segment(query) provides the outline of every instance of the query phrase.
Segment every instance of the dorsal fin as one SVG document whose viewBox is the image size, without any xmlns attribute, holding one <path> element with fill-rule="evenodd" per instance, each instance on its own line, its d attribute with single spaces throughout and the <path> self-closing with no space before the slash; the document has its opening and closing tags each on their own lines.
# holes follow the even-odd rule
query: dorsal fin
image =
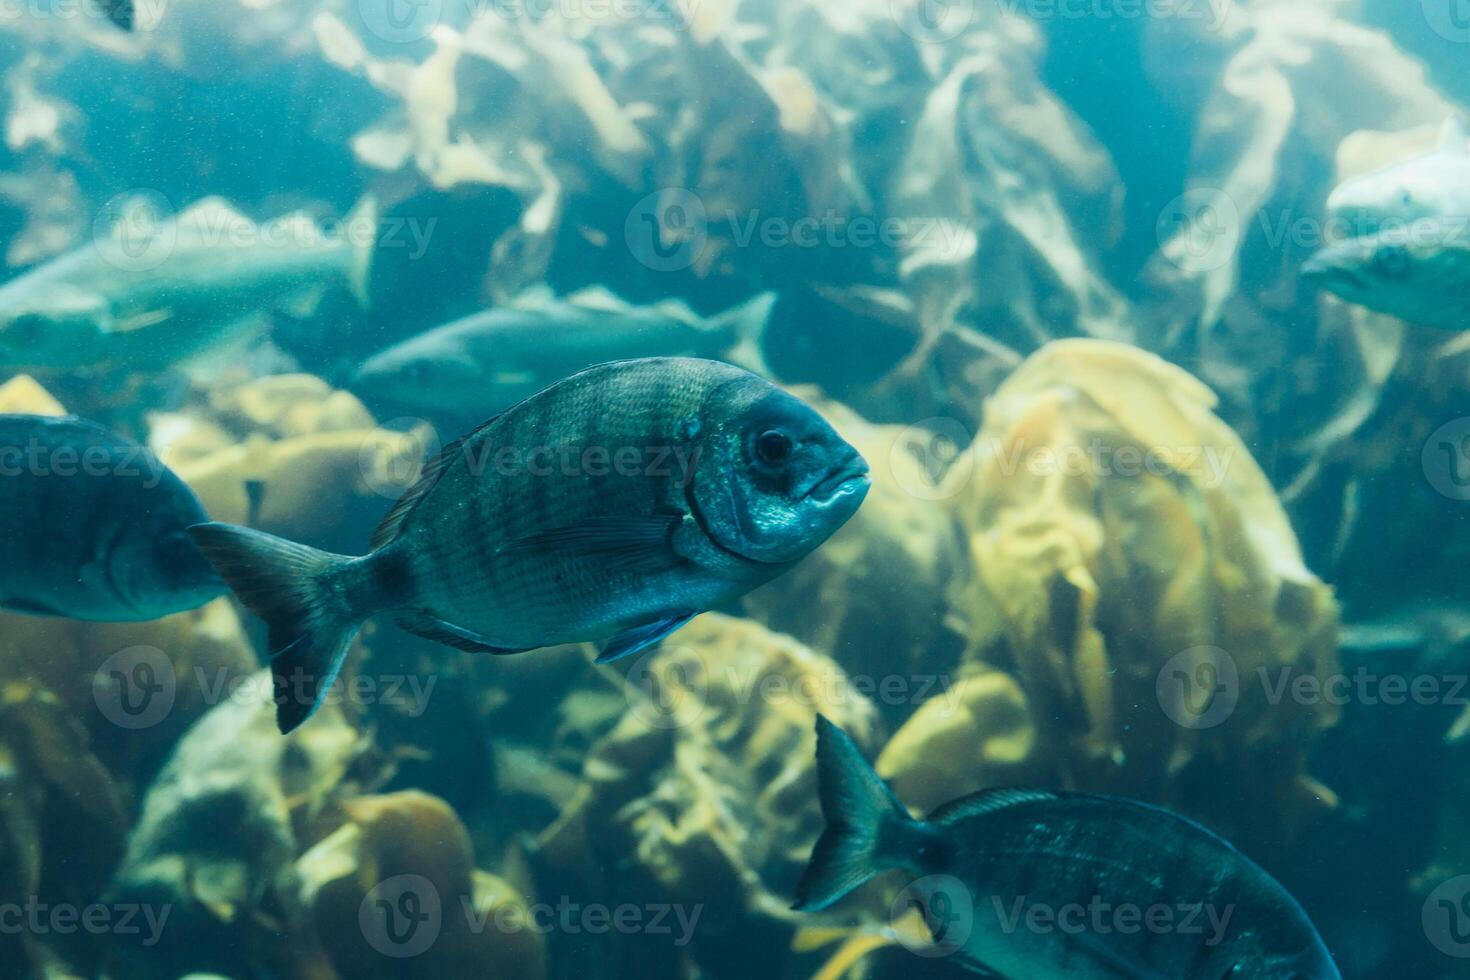
<svg viewBox="0 0 1470 980">
<path fill-rule="evenodd" d="M 926 816 L 926 822 L 942 823 L 991 813 L 1025 803 L 1056 800 L 1057 794 L 1042 790 L 1010 788 L 983 790 L 942 805 Z"/>
<path fill-rule="evenodd" d="M 419 476 L 377 526 L 370 542 L 370 550 L 376 550 L 395 540 L 406 518 L 435 486 L 451 462 L 461 455 L 466 444 L 481 433 L 498 419 L 498 415 L 492 417 L 468 433 L 446 445 L 440 452 L 425 462 Z"/>
<path fill-rule="evenodd" d="M 256 227 L 254 222 L 223 197 L 215 195 L 197 200 L 178 213 L 176 221 L 181 231 L 210 234 L 217 237 L 240 231 L 253 231 Z"/>
<path fill-rule="evenodd" d="M 567 296 L 565 302 L 580 309 L 613 313 L 628 313 L 632 307 L 623 299 L 604 287 L 598 286 L 589 286 Z"/>
</svg>

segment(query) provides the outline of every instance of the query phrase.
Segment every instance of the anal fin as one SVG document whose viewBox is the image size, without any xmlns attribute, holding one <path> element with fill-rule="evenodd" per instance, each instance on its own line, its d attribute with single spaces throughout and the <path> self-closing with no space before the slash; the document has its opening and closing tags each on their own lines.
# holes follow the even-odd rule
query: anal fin
<svg viewBox="0 0 1470 980">
<path fill-rule="evenodd" d="M 690 621 L 699 612 L 676 612 L 653 622 L 633 627 L 617 635 L 605 645 L 595 662 L 599 664 L 607 664 L 635 654 L 660 641 Z"/>
</svg>

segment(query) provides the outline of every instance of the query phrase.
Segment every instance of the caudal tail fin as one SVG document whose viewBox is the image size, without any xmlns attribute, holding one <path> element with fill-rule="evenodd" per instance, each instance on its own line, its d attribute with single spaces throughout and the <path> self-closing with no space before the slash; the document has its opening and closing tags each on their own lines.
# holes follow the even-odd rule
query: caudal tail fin
<svg viewBox="0 0 1470 980">
<path fill-rule="evenodd" d="M 188 531 L 206 558 L 246 606 L 266 621 L 268 626 L 278 725 L 283 734 L 292 731 L 312 716 L 339 673 L 349 647 L 370 610 L 355 608 L 351 598 L 362 589 L 350 587 L 360 559 L 332 554 L 251 529 L 220 523 L 194 525 Z"/>
<path fill-rule="evenodd" d="M 725 355 L 730 362 L 766 378 L 773 377 L 764 355 L 764 335 L 778 296 L 775 292 L 765 292 L 714 317 L 711 326 L 730 337 L 731 345 Z"/>
<path fill-rule="evenodd" d="M 820 800 L 827 827 L 816 845 L 808 865 L 798 885 L 793 909 L 814 912 L 835 903 L 889 866 L 879 852 L 879 842 L 894 824 L 908 826 L 916 823 L 865 759 L 857 744 L 840 728 L 821 715 L 817 716 L 817 760 Z"/>
</svg>

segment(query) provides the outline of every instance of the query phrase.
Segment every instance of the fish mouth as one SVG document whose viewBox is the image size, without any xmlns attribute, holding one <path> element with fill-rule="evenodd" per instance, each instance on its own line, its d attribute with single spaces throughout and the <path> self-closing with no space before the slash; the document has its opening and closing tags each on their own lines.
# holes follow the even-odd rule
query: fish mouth
<svg viewBox="0 0 1470 980">
<path fill-rule="evenodd" d="M 841 496 L 853 493 L 860 489 L 865 490 L 870 484 L 869 468 L 865 460 L 859 455 L 853 458 L 835 468 L 813 486 L 807 493 L 807 497 L 821 503 L 831 502 Z"/>
<path fill-rule="evenodd" d="M 1301 267 L 1300 274 L 1306 281 L 1317 284 L 1344 283 L 1356 286 L 1362 289 L 1370 289 L 1371 285 L 1366 276 L 1355 269 L 1337 263 L 1332 256 L 1319 254 L 1311 257 Z"/>
</svg>

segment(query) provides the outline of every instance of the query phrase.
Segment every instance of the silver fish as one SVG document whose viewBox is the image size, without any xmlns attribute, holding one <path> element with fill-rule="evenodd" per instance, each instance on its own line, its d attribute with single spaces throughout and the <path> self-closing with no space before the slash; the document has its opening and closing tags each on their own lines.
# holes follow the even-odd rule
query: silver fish
<svg viewBox="0 0 1470 980">
<path fill-rule="evenodd" d="M 146 449 L 84 419 L 0 414 L 0 607 L 23 613 L 99 621 L 142 621 L 194 608 L 226 591 L 187 533 L 187 528 L 208 519 L 192 491 Z"/>
<path fill-rule="evenodd" d="M 350 642 L 366 618 L 388 612 L 408 631 L 458 648 L 502 654 L 567 642 L 605 640 L 600 662 L 626 657 L 660 640 L 698 614 L 775 578 L 828 538 L 855 513 L 869 487 L 867 464 L 810 406 L 747 371 L 720 362 L 683 358 L 652 358 L 599 365 L 555 384 L 476 429 L 426 465 L 423 475 L 383 521 L 363 558 L 333 555 L 244 528 L 212 523 L 192 529 L 196 542 L 243 602 L 269 623 L 280 728 L 288 732 L 306 720 L 336 677 Z"/>
<path fill-rule="evenodd" d="M 161 217 L 161 206 L 143 199 L 123 210 L 119 220 L 85 245 L 0 285 L 0 367 L 41 374 L 76 370 L 151 370 L 191 357 L 260 326 L 271 312 L 310 303 L 332 282 L 343 282 L 364 304 L 373 248 L 376 206 L 368 198 L 344 221 L 344 234 L 328 236 L 302 214 L 257 225 L 215 197 L 197 203 L 173 218 Z"/>
<path fill-rule="evenodd" d="M 1414 323 L 1454 331 L 1470 330 L 1470 223 L 1445 223 L 1435 219 L 1423 219 L 1413 224 L 1351 239 L 1322 249 L 1304 263 L 1301 272 L 1305 280 L 1352 303 Z"/>
<path fill-rule="evenodd" d="M 639 308 L 600 292 L 594 297 L 580 295 L 569 301 L 538 299 L 469 316 L 434 329 L 375 354 L 362 364 L 348 387 L 370 403 L 389 404 L 402 411 L 435 417 L 479 419 L 504 410 L 557 380 L 599 363 L 642 357 L 683 355 L 722 359 L 769 377 L 761 353 L 761 340 L 776 296 L 764 293 L 713 318 L 701 319 L 679 303 Z"/>
<path fill-rule="evenodd" d="M 1019 789 L 986 791 L 946 804 L 923 820 L 913 819 L 843 730 L 819 716 L 817 757 L 822 805 L 827 824 L 798 888 L 795 908 L 810 911 L 828 907 L 885 869 L 901 869 L 919 877 L 900 895 L 923 913 L 940 953 L 954 953 L 957 962 L 984 975 L 1020 980 L 1341 980 L 1339 972 L 1314 926 L 1294 898 L 1264 871 L 1213 832 L 1163 809 L 1120 798 Z"/>
<path fill-rule="evenodd" d="M 1470 123 L 1457 114 L 1445 122 L 1437 149 L 1376 171 L 1347 180 L 1332 191 L 1327 202 L 1328 228 L 1342 238 L 1354 238 L 1413 223 L 1422 219 L 1448 219 L 1470 222 Z"/>
</svg>

